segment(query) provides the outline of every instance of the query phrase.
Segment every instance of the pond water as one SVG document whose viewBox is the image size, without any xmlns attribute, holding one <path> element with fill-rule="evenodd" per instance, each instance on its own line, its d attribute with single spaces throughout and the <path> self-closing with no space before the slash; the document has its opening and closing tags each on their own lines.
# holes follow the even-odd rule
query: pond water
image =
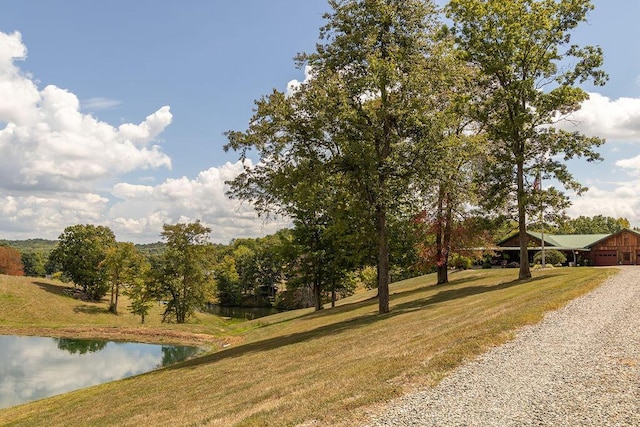
<svg viewBox="0 0 640 427">
<path fill-rule="evenodd" d="M 193 347 L 169 346 L 133 343 L 36 337 L 10 336 L 0 336 L 0 408 L 7 407 L 139 374 L 183 360 L 197 353 L 200 349 Z"/>
</svg>

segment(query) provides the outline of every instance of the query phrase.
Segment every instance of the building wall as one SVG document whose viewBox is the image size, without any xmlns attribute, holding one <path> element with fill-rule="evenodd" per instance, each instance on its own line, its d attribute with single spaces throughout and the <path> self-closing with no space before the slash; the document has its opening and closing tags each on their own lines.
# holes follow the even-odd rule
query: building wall
<svg viewBox="0 0 640 427">
<path fill-rule="evenodd" d="M 604 240 L 592 246 L 590 256 L 591 262 L 595 265 L 635 265 L 640 264 L 640 237 L 638 234 L 624 230 L 622 232 L 615 234 Z"/>
</svg>

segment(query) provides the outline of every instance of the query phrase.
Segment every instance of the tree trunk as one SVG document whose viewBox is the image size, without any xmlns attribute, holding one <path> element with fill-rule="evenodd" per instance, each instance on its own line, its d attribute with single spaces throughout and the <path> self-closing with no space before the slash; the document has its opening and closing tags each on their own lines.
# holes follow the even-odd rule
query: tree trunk
<svg viewBox="0 0 640 427">
<path fill-rule="evenodd" d="M 438 195 L 436 221 L 436 258 L 437 284 L 444 284 L 448 283 L 448 264 L 450 248 L 452 211 L 449 205 L 448 195 L 445 190 L 443 184 L 440 184 Z"/>
<path fill-rule="evenodd" d="M 321 286 L 318 282 L 318 279 L 316 279 L 314 284 L 313 285 L 314 301 L 315 307 L 315 311 L 318 311 L 323 309 L 322 302 L 322 297 Z"/>
<path fill-rule="evenodd" d="M 520 243 L 520 261 L 519 280 L 531 278 L 531 274 L 528 256 L 528 244 L 529 240 L 527 232 L 526 219 L 526 196 L 524 186 L 524 165 L 522 160 L 519 160 L 517 166 L 517 194 L 518 216 Z"/>
<path fill-rule="evenodd" d="M 389 313 L 389 283 L 390 279 L 389 270 L 389 249 L 386 220 L 386 211 L 385 207 L 379 204 L 376 209 L 377 228 L 378 236 L 378 286 L 379 314 Z"/>
<path fill-rule="evenodd" d="M 117 309 L 118 305 L 119 293 L 119 284 L 116 284 L 115 287 L 115 299 L 113 298 L 113 294 L 112 296 L 112 300 L 111 309 L 109 310 L 113 311 L 111 312 L 117 315 L 118 313 Z"/>
<path fill-rule="evenodd" d="M 331 307 L 334 308 L 335 308 L 336 300 L 336 291 L 334 290 L 332 290 L 331 297 Z"/>
</svg>

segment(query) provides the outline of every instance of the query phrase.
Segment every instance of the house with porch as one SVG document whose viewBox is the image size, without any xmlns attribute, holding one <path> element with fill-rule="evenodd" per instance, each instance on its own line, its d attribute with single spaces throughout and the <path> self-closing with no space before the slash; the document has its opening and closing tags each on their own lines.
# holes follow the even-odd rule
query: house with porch
<svg viewBox="0 0 640 427">
<path fill-rule="evenodd" d="M 564 253 L 568 262 L 577 265 L 609 266 L 616 265 L 640 265 L 640 232 L 629 229 L 624 229 L 612 234 L 584 234 L 564 235 L 544 234 L 544 248 L 557 250 Z M 519 261 L 520 234 L 518 233 L 498 243 L 496 251 L 507 255 L 511 261 Z M 529 237 L 528 250 L 530 262 L 534 254 L 542 250 L 543 234 L 536 232 L 526 232 Z"/>
</svg>

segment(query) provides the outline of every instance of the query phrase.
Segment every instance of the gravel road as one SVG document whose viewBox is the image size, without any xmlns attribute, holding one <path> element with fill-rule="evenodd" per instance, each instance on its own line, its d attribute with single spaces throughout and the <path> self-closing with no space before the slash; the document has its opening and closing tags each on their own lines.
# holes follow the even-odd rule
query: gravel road
<svg viewBox="0 0 640 427">
<path fill-rule="evenodd" d="M 458 368 L 435 388 L 409 395 L 392 402 L 377 416 L 370 421 L 370 426 L 640 426 L 640 267 L 627 267 L 596 290 L 571 302 L 559 311 L 549 313 L 540 324 L 522 328 L 514 341 L 493 349 L 476 360 Z"/>
</svg>

